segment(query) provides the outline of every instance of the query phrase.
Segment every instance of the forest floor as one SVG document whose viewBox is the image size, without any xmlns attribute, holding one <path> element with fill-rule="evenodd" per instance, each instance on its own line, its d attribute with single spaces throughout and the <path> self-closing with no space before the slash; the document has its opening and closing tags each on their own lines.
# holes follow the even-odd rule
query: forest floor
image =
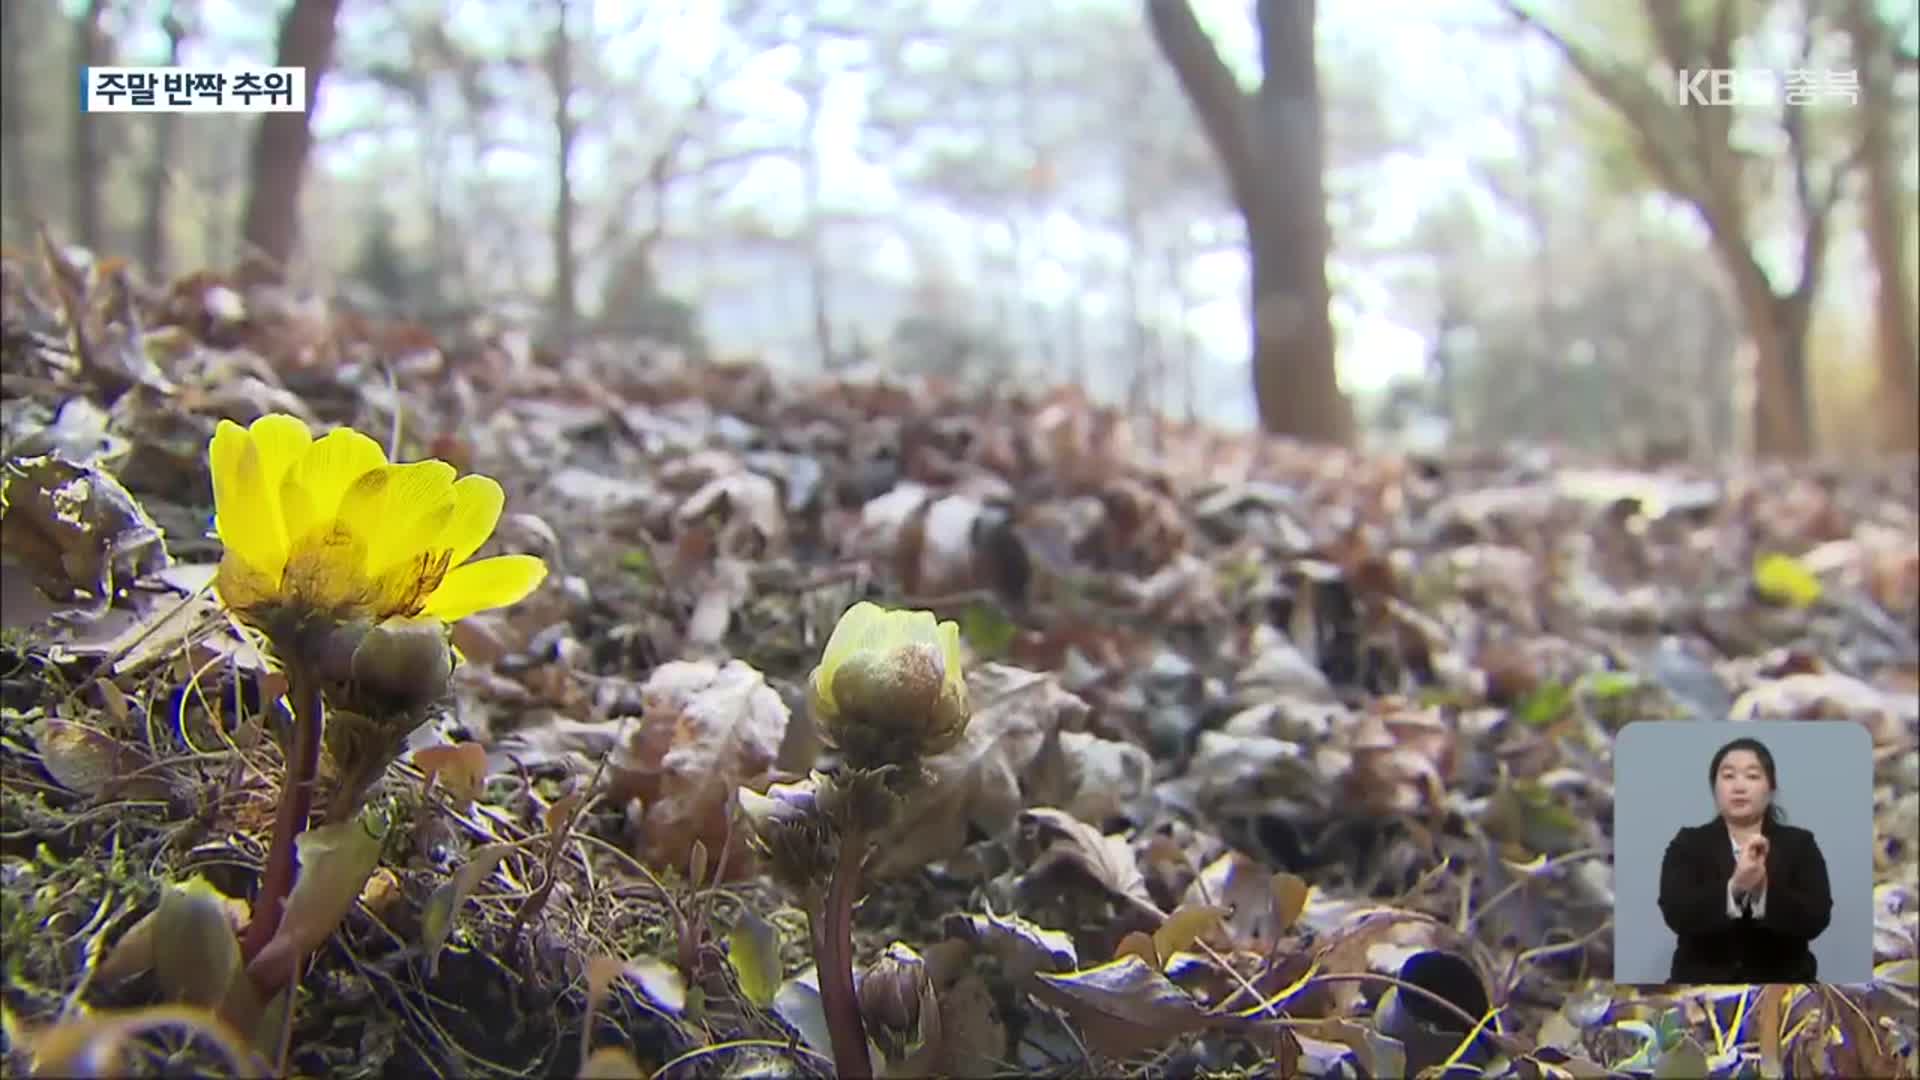
<svg viewBox="0 0 1920 1080">
<path fill-rule="evenodd" d="M 4 608 L 0 617 L 0 993 L 9 1070 L 47 1059 L 54 1024 L 164 1001 L 161 983 L 116 961 L 114 947 L 171 885 L 199 877 L 243 907 L 257 886 L 280 775 L 283 677 L 215 602 L 207 446 L 217 421 L 286 412 L 498 478 L 507 509 L 489 550 L 540 554 L 553 570 L 535 595 L 458 625 L 457 710 L 421 731 L 377 791 L 389 824 L 379 868 L 298 984 L 289 1060 L 306 1076 L 577 1076 L 591 1047 L 623 1049 L 655 1076 L 830 1073 L 800 899 L 775 887 L 732 821 L 733 792 L 823 767 L 805 682 L 837 617 L 857 598 L 930 609 L 962 625 L 974 715 L 963 743 L 929 762 L 930 785 L 877 846 L 854 935 L 862 964 L 901 942 L 923 958 L 939 1020 L 899 1071 L 953 1075 L 1408 1076 L 1447 1060 L 1477 1019 L 1492 1014 L 1456 1076 L 1916 1076 L 1920 922 L 1920 560 L 1916 462 L 1637 468 L 1538 451 L 1374 456 L 1128 420 L 1069 390 L 981 395 L 855 373 L 806 379 L 747 364 L 693 365 L 643 345 L 596 343 L 556 357 L 500 331 L 440 340 L 421 328 L 339 315 L 324 302 L 202 274 L 150 289 L 126 265 L 49 252 L 6 261 L 0 289 L 0 437 L 5 439 Z M 1816 987 L 1631 987 L 1614 984 L 1614 736 L 1632 720 L 1689 725 L 1727 721 L 1856 724 L 1873 744 L 1872 977 Z M 214 1068 L 205 1045 L 166 1029 L 121 1041 L 106 1069 L 157 1075 Z M 437 744 L 482 746 L 486 765 L 460 781 Z"/>
</svg>

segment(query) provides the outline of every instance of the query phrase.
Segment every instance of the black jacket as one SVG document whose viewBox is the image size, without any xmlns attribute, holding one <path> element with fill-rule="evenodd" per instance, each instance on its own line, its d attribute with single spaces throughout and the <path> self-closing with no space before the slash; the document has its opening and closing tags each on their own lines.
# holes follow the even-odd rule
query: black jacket
<svg viewBox="0 0 1920 1080">
<path fill-rule="evenodd" d="M 1808 944 L 1828 928 L 1833 903 L 1825 861 L 1811 831 L 1791 826 L 1762 824 L 1768 838 L 1766 911 L 1763 917 L 1730 917 L 1727 912 L 1727 885 L 1736 865 L 1726 824 L 1717 817 L 1704 825 L 1681 828 L 1667 848 L 1662 866 L 1659 904 L 1666 923 L 1677 936 L 1670 977 L 1672 983 L 1803 983 L 1817 980 L 1817 961 Z"/>
</svg>

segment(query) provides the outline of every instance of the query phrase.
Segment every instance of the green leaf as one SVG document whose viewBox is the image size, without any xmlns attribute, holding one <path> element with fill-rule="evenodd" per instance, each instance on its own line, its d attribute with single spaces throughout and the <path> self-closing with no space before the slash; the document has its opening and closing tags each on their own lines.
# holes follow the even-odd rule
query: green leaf
<svg viewBox="0 0 1920 1080">
<path fill-rule="evenodd" d="M 239 944 L 226 897 L 198 875 L 183 886 L 166 885 L 155 914 L 152 932 L 153 967 L 169 999 L 193 1005 L 212 1006 L 222 1001 L 233 978 L 243 970 Z"/>
<path fill-rule="evenodd" d="M 1756 592 L 1766 601 L 1797 609 L 1805 609 L 1818 602 L 1823 594 L 1821 582 L 1800 560 L 1784 554 L 1770 553 L 1757 558 L 1753 570 L 1753 584 Z"/>
<path fill-rule="evenodd" d="M 294 887 L 286 899 L 284 916 L 268 949 L 288 949 L 297 955 L 309 953 L 320 946 L 345 919 L 373 871 L 377 868 L 388 823 L 372 809 L 357 818 L 322 826 L 300 834 L 295 841 L 299 870 Z"/>
<path fill-rule="evenodd" d="M 465 862 L 448 881 L 435 889 L 424 904 L 421 919 L 421 948 L 427 960 L 429 976 L 436 975 L 439 957 L 451 933 L 454 915 L 470 894 L 517 845 L 509 843 L 496 843 L 472 851 Z"/>
<path fill-rule="evenodd" d="M 1639 677 L 1629 672 L 1600 671 L 1590 673 L 1581 679 L 1580 687 L 1594 702 L 1605 703 L 1620 700 L 1630 695 L 1643 685 Z"/>
<path fill-rule="evenodd" d="M 730 932 L 728 939 L 728 959 L 738 979 L 742 992 L 752 1004 L 761 1009 L 770 1008 L 779 989 L 781 970 L 777 935 L 772 925 L 751 910 L 745 910 Z"/>
<path fill-rule="evenodd" d="M 1683 1035 L 1675 1044 L 1660 1053 L 1653 1069 L 1654 1080 L 1690 1080 L 1710 1075 L 1706 1051 L 1689 1035 Z"/>
<path fill-rule="evenodd" d="M 958 621 L 962 635 L 972 649 L 985 660 L 1006 656 L 1018 632 L 1018 626 L 996 605 L 975 600 L 961 612 Z"/>
<path fill-rule="evenodd" d="M 1572 694 L 1569 688 L 1559 683 L 1547 683 L 1526 696 L 1517 707 L 1518 719 L 1529 727 L 1540 728 L 1551 726 L 1564 716 L 1572 703 Z"/>
</svg>

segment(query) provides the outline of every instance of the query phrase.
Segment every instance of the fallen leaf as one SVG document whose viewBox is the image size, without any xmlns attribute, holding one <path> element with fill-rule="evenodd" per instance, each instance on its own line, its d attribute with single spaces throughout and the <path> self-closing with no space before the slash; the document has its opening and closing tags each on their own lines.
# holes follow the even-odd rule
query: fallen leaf
<svg viewBox="0 0 1920 1080">
<path fill-rule="evenodd" d="M 1162 970 L 1165 966 L 1160 960 L 1153 936 L 1141 931 L 1131 931 L 1124 936 L 1116 947 L 1113 958 L 1117 959 L 1127 956 L 1135 956 Z"/>
<path fill-rule="evenodd" d="M 431 785 L 436 779 L 447 792 L 458 809 L 464 812 L 481 793 L 488 770 L 487 754 L 483 746 L 474 741 L 423 747 L 413 752 L 413 762 L 425 775 L 426 782 Z"/>
<path fill-rule="evenodd" d="M 140 775 L 149 763 L 145 755 L 124 741 L 88 725 L 49 718 L 41 721 L 31 730 L 43 764 L 50 776 L 63 787 L 81 794 L 97 796 L 111 792 L 122 793 L 136 798 L 163 796 L 167 789 L 160 775 Z"/>
<path fill-rule="evenodd" d="M 52 455 L 10 460 L 0 470 L 0 524 L 4 524 L 8 557 L 33 572 L 36 585 L 53 601 L 83 603 L 95 614 L 104 612 L 116 592 L 140 576 L 172 565 L 162 532 L 137 501 L 110 472 Z"/>
<path fill-rule="evenodd" d="M 1154 932 L 1151 939 L 1158 966 L 1164 970 L 1174 954 L 1189 949 L 1195 942 L 1220 931 L 1229 912 L 1227 907 L 1203 905 L 1181 905 L 1168 915 L 1166 919 Z"/>
<path fill-rule="evenodd" d="M 647 1001 L 670 1016 L 680 1016 L 686 1008 L 688 997 L 685 982 L 677 969 L 658 959 L 646 957 L 624 962 L 609 956 L 594 956 L 587 962 L 586 977 L 589 1003 L 596 1010 L 602 1004 L 614 981 L 623 976 L 633 981 Z"/>
<path fill-rule="evenodd" d="M 1021 816 L 1022 831 L 1037 835 L 1031 846 L 1040 853 L 1028 867 L 1027 877 L 1040 880 L 1057 871 L 1084 878 L 1119 899 L 1129 901 L 1146 911 L 1157 911 L 1130 844 L 1123 835 L 1102 835 L 1099 830 L 1060 810 L 1044 807 L 1027 810 Z"/>
<path fill-rule="evenodd" d="M 1211 1026 L 1234 1026 L 1233 1018 L 1212 1017 L 1151 964 L 1131 954 L 1094 968 L 1060 973 L 1039 973 L 1031 993 L 1072 1016 L 1090 1045 L 1108 1057 L 1120 1061 Z"/>
<path fill-rule="evenodd" d="M 943 929 L 948 936 L 969 940 L 994 952 L 999 958 L 1009 978 L 1017 982 L 1036 972 L 1069 970 L 1078 965 L 1077 952 L 1071 935 L 1061 931 L 1046 929 L 1018 915 L 999 916 L 990 909 L 984 914 L 956 914 L 947 916 Z"/>
<path fill-rule="evenodd" d="M 789 709 L 758 669 L 736 659 L 720 665 L 704 661 L 673 661 L 657 667 L 641 689 L 642 716 L 629 722 L 609 764 L 609 791 L 617 805 L 638 797 L 644 805 L 640 846 L 654 864 L 685 868 L 696 840 L 712 851 L 727 850 L 728 806 L 738 786 L 759 786 L 774 765 L 790 719 Z M 727 880 L 747 863 L 746 844 L 731 844 L 728 866 L 713 868 L 717 879 Z"/>
<path fill-rule="evenodd" d="M 1005 1068 L 1008 1033 L 987 982 L 977 974 L 970 974 L 939 992 L 940 1023 L 942 1034 L 941 1072 L 948 1076 L 963 1077 L 987 1075 Z"/>
<path fill-rule="evenodd" d="M 1063 689 L 1057 676 L 990 662 L 967 671 L 968 692 L 975 709 L 959 745 L 924 762 L 928 784 L 904 806 L 894 826 L 876 845 L 877 855 L 870 871 L 877 876 L 916 871 L 930 862 L 951 857 L 963 850 L 970 830 L 998 839 L 1017 823 L 1020 811 L 1030 802 L 1041 752 L 1053 734 L 1083 724 L 1090 709 L 1085 701 Z"/>
</svg>

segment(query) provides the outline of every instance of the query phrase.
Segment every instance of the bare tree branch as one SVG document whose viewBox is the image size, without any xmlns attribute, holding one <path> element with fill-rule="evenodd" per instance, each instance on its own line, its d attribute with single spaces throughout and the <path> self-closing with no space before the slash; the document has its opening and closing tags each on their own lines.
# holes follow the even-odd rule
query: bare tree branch
<svg viewBox="0 0 1920 1080">
<path fill-rule="evenodd" d="M 1660 102 L 1643 86 L 1634 86 L 1629 79 L 1610 71 L 1602 62 L 1511 0 L 1499 0 L 1512 19 L 1533 30 L 1557 50 L 1590 89 L 1624 118 L 1645 162 L 1665 189 L 1706 209 L 1701 193 L 1703 179 L 1692 175 L 1681 152 L 1664 135 L 1668 125 Z"/>
<path fill-rule="evenodd" d="M 1257 171 L 1249 142 L 1248 95 L 1220 56 L 1186 0 L 1146 0 L 1147 17 L 1154 38 L 1194 106 L 1206 135 L 1221 160 L 1239 203 L 1249 204 L 1243 196 L 1253 188 Z"/>
</svg>

